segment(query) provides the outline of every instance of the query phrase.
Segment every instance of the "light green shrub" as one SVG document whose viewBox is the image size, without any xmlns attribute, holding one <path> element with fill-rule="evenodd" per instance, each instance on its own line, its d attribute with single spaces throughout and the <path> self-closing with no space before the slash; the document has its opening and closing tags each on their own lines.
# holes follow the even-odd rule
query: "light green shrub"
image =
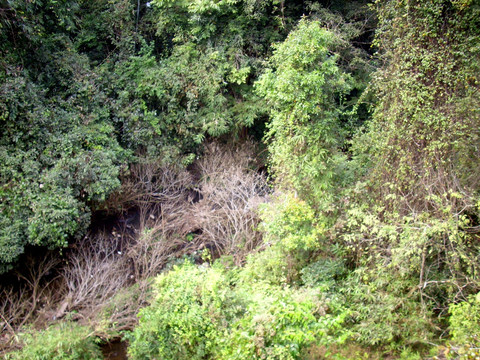
<svg viewBox="0 0 480 360">
<path fill-rule="evenodd" d="M 222 343 L 221 359 L 243 360 L 252 359 L 287 360 L 299 359 L 302 349 L 314 342 L 319 326 L 317 319 L 319 306 L 318 300 L 312 292 L 304 291 L 298 291 L 276 287 L 259 286 L 253 289 L 253 295 L 245 315 L 237 323 L 233 325 L 229 336 Z"/>
<path fill-rule="evenodd" d="M 212 268 L 195 266 L 186 261 L 182 266 L 175 266 L 170 272 L 160 275 L 156 280 L 154 286 L 156 296 L 152 304 L 141 311 L 139 325 L 133 333 L 130 340 L 129 355 L 131 359 L 201 359 L 210 358 L 215 351 L 219 338 L 223 336 L 223 330 L 234 316 L 237 311 L 242 309 L 241 304 L 232 292 L 226 272 L 221 266 L 217 265 Z"/>
<path fill-rule="evenodd" d="M 269 141 L 270 162 L 278 179 L 284 184 L 290 184 L 305 198 L 325 209 L 333 198 L 334 186 L 343 180 L 341 168 L 345 158 L 339 149 L 344 141 L 345 129 L 340 119 L 345 108 L 343 100 L 353 87 L 352 77 L 339 67 L 339 56 L 333 50 L 342 40 L 337 32 L 330 31 L 323 27 L 320 21 L 309 21 L 303 18 L 284 41 L 274 46 L 274 51 L 266 70 L 256 83 L 256 91 L 266 99 L 270 107 L 271 120 L 266 137 Z"/>
<path fill-rule="evenodd" d="M 247 257 L 247 263 L 240 275 L 241 280 L 246 284 L 251 283 L 262 282 L 277 285 L 284 285 L 289 283 L 291 279 L 295 274 L 295 269 L 292 268 L 292 264 L 287 255 L 280 247 L 276 246 L 255 254 L 252 254 Z"/>
<path fill-rule="evenodd" d="M 450 305 L 449 310 L 451 315 L 450 320 L 450 333 L 452 337 L 452 342 L 456 345 L 452 347 L 454 349 L 455 355 L 459 355 L 460 359 L 477 359 L 480 355 L 480 293 L 470 296 L 466 301 Z"/>
<path fill-rule="evenodd" d="M 306 264 L 313 251 L 318 250 L 321 246 L 320 239 L 323 232 L 322 226 L 318 224 L 313 209 L 305 202 L 290 194 L 278 198 L 272 203 L 264 205 L 261 209 L 261 229 L 263 233 L 264 241 L 267 247 L 262 253 L 254 254 L 248 257 L 247 264 L 242 272 L 242 277 L 247 281 L 264 281 L 277 285 L 295 282 L 299 279 L 299 272 Z"/>
<path fill-rule="evenodd" d="M 10 353 L 6 355 L 6 360 L 23 360 L 27 359 L 32 360 L 102 360 L 103 358 L 100 348 L 95 342 L 95 338 L 89 328 L 70 322 L 65 322 L 42 331 L 35 331 L 29 332 L 20 336 L 24 346 L 22 350 Z"/>
<path fill-rule="evenodd" d="M 280 360 L 287 359 L 302 359 L 307 348 L 314 344 L 343 344 L 350 336 L 350 331 L 345 325 L 350 313 L 348 309 L 341 304 L 341 298 L 320 296 L 316 288 L 292 288 L 263 281 L 259 279 L 248 281 L 248 272 L 243 269 L 234 268 L 228 271 L 218 261 L 212 267 L 196 266 L 187 262 L 158 277 L 154 286 L 156 293 L 154 301 L 140 312 L 140 323 L 130 336 L 129 355 L 131 359 L 217 359 L 221 360 L 258 359 Z"/>
<path fill-rule="evenodd" d="M 280 246 L 287 251 L 305 250 L 304 251 L 314 250 L 319 248 L 319 237 L 322 232 L 322 228 L 317 222 L 313 209 L 305 202 L 295 197 L 291 194 L 287 194 L 282 198 L 277 199 L 274 203 L 265 205 L 261 210 L 262 226 L 264 233 L 264 238 L 267 243 L 274 244 L 280 243 Z"/>
</svg>

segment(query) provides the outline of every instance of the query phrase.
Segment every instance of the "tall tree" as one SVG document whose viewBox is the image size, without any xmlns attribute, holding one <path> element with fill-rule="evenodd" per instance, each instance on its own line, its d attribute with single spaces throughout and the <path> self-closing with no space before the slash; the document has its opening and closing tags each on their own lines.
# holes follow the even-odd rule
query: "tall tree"
<svg viewBox="0 0 480 360">
<path fill-rule="evenodd" d="M 366 133 L 356 139 L 356 147 L 370 155 L 371 167 L 368 177 L 370 204 L 369 210 L 365 211 L 365 203 L 355 207 L 348 213 L 349 223 L 355 225 L 349 231 L 358 233 L 348 238 L 358 245 L 360 254 L 376 264 L 375 271 L 389 269 L 399 276 L 416 279 L 417 287 L 410 291 L 421 293 L 421 300 L 435 308 L 444 309 L 448 301 L 457 300 L 480 288 L 478 273 L 479 178 L 480 102 L 480 46 L 480 7 L 477 1 L 430 0 L 426 1 L 392 0 L 375 2 L 379 20 L 376 41 L 382 65 L 374 77 L 373 88 L 378 98 L 378 103 Z"/>
</svg>

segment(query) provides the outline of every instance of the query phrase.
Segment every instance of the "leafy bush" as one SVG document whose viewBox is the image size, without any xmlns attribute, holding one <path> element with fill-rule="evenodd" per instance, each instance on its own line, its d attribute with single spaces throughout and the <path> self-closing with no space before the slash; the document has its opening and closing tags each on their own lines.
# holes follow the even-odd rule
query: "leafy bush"
<svg viewBox="0 0 480 360">
<path fill-rule="evenodd" d="M 455 304 L 450 305 L 450 333 L 452 337 L 452 341 L 457 344 L 464 345 L 469 344 L 471 348 L 480 347 L 480 292 L 476 295 L 472 295 L 465 301 Z M 477 356 L 478 354 L 478 348 L 477 350 Z"/>
<path fill-rule="evenodd" d="M 302 251 L 306 251 L 318 249 L 320 245 L 319 238 L 322 229 L 318 224 L 313 209 L 305 202 L 295 197 L 291 194 L 287 194 L 284 198 L 264 206 L 261 212 L 261 217 L 263 221 L 261 226 L 264 233 L 264 241 L 272 245 L 277 244 L 288 252 Z"/>
<path fill-rule="evenodd" d="M 240 278 L 245 284 L 259 282 L 275 285 L 286 285 L 292 282 L 296 278 L 298 270 L 296 265 L 291 261 L 286 253 L 278 246 L 274 247 L 270 247 L 258 253 L 248 255 L 245 267 L 240 274 Z"/>
<path fill-rule="evenodd" d="M 244 281 L 264 281 L 277 285 L 290 283 L 297 280 L 301 268 L 305 266 L 311 253 L 321 247 L 320 237 L 323 232 L 322 227 L 318 224 L 313 210 L 307 203 L 287 193 L 284 197 L 279 197 L 271 203 L 263 205 L 260 210 L 261 221 L 260 228 L 263 234 L 263 240 L 266 248 L 263 252 L 249 256 L 245 268 L 242 273 Z"/>
<path fill-rule="evenodd" d="M 230 334 L 221 344 L 220 359 L 253 359 L 286 360 L 300 359 L 301 352 L 307 346 L 315 341 L 319 325 L 317 321 L 319 305 L 318 300 L 313 292 L 284 289 L 273 286 L 260 285 L 254 288 L 254 295 L 251 299 L 244 316 L 231 327 Z"/>
<path fill-rule="evenodd" d="M 210 357 L 215 353 L 220 338 L 224 335 L 223 331 L 239 309 L 242 309 L 241 304 L 230 289 L 229 280 L 224 270 L 220 267 L 198 267 L 187 262 L 180 267 L 175 266 L 173 270 L 158 277 L 154 285 L 157 294 L 151 305 L 139 312 L 140 319 L 139 324 L 130 338 L 129 356 L 133 359 L 158 358 L 167 359 L 202 359 Z"/>
<path fill-rule="evenodd" d="M 6 360 L 21 360 L 25 359 L 38 360 L 101 360 L 103 357 L 100 349 L 96 343 L 91 330 L 87 327 L 81 326 L 71 322 L 65 322 L 42 331 L 25 333 L 20 338 L 24 345 L 22 350 L 10 353 L 6 355 Z"/>
<path fill-rule="evenodd" d="M 228 271 L 220 263 L 229 261 L 221 259 L 211 267 L 197 266 L 187 262 L 160 276 L 156 279 L 154 287 L 156 294 L 155 298 L 149 306 L 140 311 L 140 323 L 130 336 L 129 356 L 133 359 L 155 358 L 174 359 L 267 359 L 271 360 L 294 359 L 302 359 L 305 351 L 311 344 L 343 344 L 351 335 L 344 325 L 350 312 L 333 296 L 329 299 L 318 297 L 318 289 L 310 288 L 298 289 L 270 284 L 264 281 L 252 279 L 248 281 L 248 270 L 234 268 Z"/>
<path fill-rule="evenodd" d="M 356 145 L 360 144 L 362 155 L 370 154 L 371 166 L 366 179 L 367 187 L 362 191 L 353 191 L 345 201 L 354 204 L 345 219 L 346 223 L 357 222 L 357 226 L 344 229 L 348 240 L 357 243 L 355 258 L 372 267 L 372 276 L 401 282 L 408 277 L 411 284 L 412 297 L 423 303 L 426 317 L 434 309 L 446 312 L 449 303 L 457 302 L 463 295 L 479 291 L 477 226 L 478 222 L 477 196 L 479 188 L 478 177 L 470 175 L 478 173 L 478 159 L 479 117 L 476 110 L 480 101 L 478 80 L 474 80 L 478 74 L 480 49 L 472 44 L 480 39 L 478 6 L 471 1 L 459 2 L 442 0 L 424 2 L 402 3 L 395 1 L 375 1 L 379 22 L 375 44 L 379 46 L 383 65 L 374 76 L 373 89 L 379 98 L 372 118 Z"/>
<path fill-rule="evenodd" d="M 308 265 L 301 270 L 301 274 L 302 282 L 308 287 L 320 287 L 323 291 L 327 291 L 331 289 L 335 286 L 336 282 L 346 275 L 347 271 L 343 260 L 326 258 L 322 258 Z"/>
<path fill-rule="evenodd" d="M 420 294 L 415 292 L 417 285 L 416 280 L 409 277 L 399 277 L 387 272 L 382 273 L 383 267 L 372 270 L 361 266 L 342 283 L 340 291 L 345 297 L 346 305 L 351 311 L 347 320 L 351 324 L 352 338 L 360 344 L 369 347 L 389 347 L 393 350 L 414 346 L 419 348 L 428 347 L 428 343 L 433 337 L 437 329 L 430 314 L 420 300 Z"/>
</svg>

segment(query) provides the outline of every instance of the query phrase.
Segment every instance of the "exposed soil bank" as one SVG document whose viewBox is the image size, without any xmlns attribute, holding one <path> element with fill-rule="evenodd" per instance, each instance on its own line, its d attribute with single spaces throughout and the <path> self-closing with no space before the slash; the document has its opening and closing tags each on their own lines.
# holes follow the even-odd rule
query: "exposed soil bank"
<svg viewBox="0 0 480 360">
<path fill-rule="evenodd" d="M 128 345 L 127 342 L 119 340 L 115 340 L 115 341 L 108 343 L 105 344 L 101 346 L 102 352 L 105 360 L 126 360 L 128 359 L 127 354 L 127 349 Z"/>
</svg>

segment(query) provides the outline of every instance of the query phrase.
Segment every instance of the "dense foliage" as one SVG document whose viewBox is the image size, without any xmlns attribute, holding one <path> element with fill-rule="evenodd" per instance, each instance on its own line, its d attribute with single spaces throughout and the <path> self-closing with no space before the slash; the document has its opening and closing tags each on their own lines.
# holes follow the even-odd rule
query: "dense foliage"
<svg viewBox="0 0 480 360">
<path fill-rule="evenodd" d="M 480 6 L 476 0 L 410 0 L 310 2 L 275 0 L 117 0 L 7 0 L 0 5 L 0 274 L 15 267 L 28 247 L 76 248 L 62 267 L 67 296 L 53 305 L 59 315 L 91 307 L 100 319 L 94 331 L 75 323 L 50 327 L 38 337 L 33 330 L 22 338 L 24 348 L 10 357 L 96 358 L 93 334 L 118 337 L 118 328 L 129 330 L 129 355 L 134 359 L 285 359 L 402 357 L 414 359 L 428 356 L 477 357 L 480 331 L 479 279 L 480 223 L 479 143 L 480 139 Z M 123 214 L 123 233 L 85 238 L 93 215 L 101 212 Z M 124 296 L 103 307 L 76 294 L 101 289 L 107 285 L 118 284 L 136 306 L 130 306 Z M 37 309 L 40 295 L 47 294 L 56 272 L 44 271 L 47 287 L 38 293 L 41 282 L 21 274 L 33 290 L 30 303 Z M 26 313 L 25 306 L 15 313 L 14 301 L 0 300 L 0 311 L 10 311 L 11 318 Z M 116 267 L 130 269 L 118 283 L 107 279 Z M 63 325 L 80 335 L 70 343 L 63 342 Z M 138 324 L 123 317 L 139 309 Z M 252 159 L 254 141 L 263 143 L 256 159 Z M 268 169 L 272 190 L 266 187 L 263 169 Z M 3 314 L 1 327 L 15 333 Z M 94 264 L 104 261 L 111 273 Z M 64 274 L 69 267 L 78 275 Z"/>
<path fill-rule="evenodd" d="M 68 241 L 83 236 L 90 222 L 90 214 L 120 185 L 119 176 L 136 154 L 187 164 L 192 161 L 206 137 L 237 134 L 246 126 L 252 126 L 263 112 L 261 102 L 253 91 L 252 82 L 262 67 L 262 58 L 268 54 L 270 42 L 281 38 L 286 30 L 278 27 L 280 21 L 271 3 L 227 2 L 219 4 L 207 1 L 193 5 L 181 2 L 176 5 L 169 2 L 140 3 L 125 1 L 114 2 L 103 0 L 96 2 L 86 1 L 6 2 L 1 11 L 2 44 L 0 105 L 2 133 L 0 140 L 1 165 L 0 190 L 1 205 L 0 222 L 0 271 L 5 271 L 24 251 L 25 245 L 40 245 L 54 248 L 67 246 Z"/>
<path fill-rule="evenodd" d="M 357 187 L 357 197 L 347 211 L 347 232 L 345 236 L 361 262 L 395 273 L 395 279 L 416 279 L 417 289 L 412 282 L 411 291 L 420 295 L 422 306 L 439 313 L 443 312 L 451 301 L 465 300 L 468 295 L 479 291 L 478 265 L 478 197 L 479 185 L 475 176 L 478 156 L 479 86 L 477 79 L 480 54 L 476 45 L 479 39 L 478 4 L 467 2 L 434 1 L 406 3 L 393 1 L 376 3 L 379 22 L 376 40 L 384 65 L 375 73 L 373 89 L 379 98 L 374 113 L 364 133 L 356 139 L 356 151 L 368 153 L 370 173 L 365 179 L 364 188 Z"/>
<path fill-rule="evenodd" d="M 196 267 L 187 263 L 158 278 L 154 286 L 158 293 L 151 305 L 140 312 L 140 323 L 132 335 L 129 354 L 132 359 L 159 358 L 176 359 L 303 359 L 309 346 L 319 341 L 326 344 L 330 341 L 341 341 L 346 338 L 341 327 L 344 317 L 333 314 L 325 315 L 326 302 L 315 289 L 295 290 L 267 283 L 263 280 L 254 283 L 242 281 L 245 271 L 250 271 L 248 264 L 244 270 L 233 269 L 228 271 L 223 264 L 217 263 L 212 267 Z M 326 335 L 337 334 L 338 338 Z"/>
<path fill-rule="evenodd" d="M 274 52 L 269 61 L 269 65 L 256 85 L 258 91 L 267 101 L 271 108 L 271 119 L 266 137 L 269 142 L 272 169 L 283 185 L 291 184 L 304 197 L 324 210 L 330 206 L 342 187 L 349 182 L 349 172 L 347 164 L 347 155 L 344 151 L 347 139 L 357 127 L 353 124 L 363 121 L 357 109 L 358 94 L 362 93 L 366 85 L 364 76 L 368 66 L 364 61 L 367 56 L 365 52 L 350 45 L 348 35 L 322 26 L 322 18 L 309 21 L 303 18 L 285 41 L 274 46 Z M 351 61 L 347 64 L 342 64 L 342 55 Z"/>
</svg>

